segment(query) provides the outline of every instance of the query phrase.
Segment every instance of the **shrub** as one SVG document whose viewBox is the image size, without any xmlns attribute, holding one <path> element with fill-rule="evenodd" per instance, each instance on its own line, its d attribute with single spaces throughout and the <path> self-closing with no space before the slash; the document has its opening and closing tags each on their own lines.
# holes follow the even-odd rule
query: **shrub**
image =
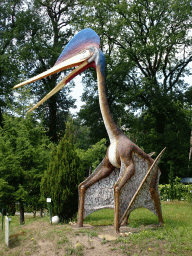
<svg viewBox="0 0 192 256">
<path fill-rule="evenodd" d="M 52 151 L 51 161 L 49 167 L 45 172 L 41 182 L 41 192 L 44 198 L 50 197 L 52 200 L 52 205 L 53 215 L 58 215 L 61 221 L 68 220 L 77 212 L 78 208 L 78 185 L 82 180 L 84 176 L 80 162 L 80 160 L 75 151 L 74 144 L 73 133 L 73 125 L 70 119 L 66 124 L 66 130 L 65 134 L 63 138 L 59 143 L 57 147 Z"/>
<path fill-rule="evenodd" d="M 179 200 L 179 201 L 183 199 L 184 200 L 189 201 L 187 202 L 192 202 L 192 184 L 186 185 L 180 183 L 180 178 L 176 177 L 174 181 L 170 184 L 161 185 L 160 183 L 159 188 L 161 196 L 161 200 L 163 201 L 167 201 L 167 199 L 174 200 Z"/>
</svg>

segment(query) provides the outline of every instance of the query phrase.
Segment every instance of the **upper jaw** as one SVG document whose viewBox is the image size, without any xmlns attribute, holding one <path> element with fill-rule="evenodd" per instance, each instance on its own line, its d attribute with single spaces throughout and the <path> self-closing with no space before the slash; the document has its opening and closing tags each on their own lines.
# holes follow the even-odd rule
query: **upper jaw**
<svg viewBox="0 0 192 256">
<path fill-rule="evenodd" d="M 53 74 L 60 71 L 64 70 L 68 68 L 76 66 L 76 68 L 69 74 L 56 86 L 41 100 L 34 106 L 28 111 L 28 113 L 32 111 L 42 104 L 46 101 L 57 92 L 63 88 L 69 81 L 82 72 L 86 69 L 92 66 L 96 68 L 95 63 L 97 66 L 97 61 L 98 51 L 96 47 L 89 47 L 82 51 L 78 54 L 74 55 L 69 58 L 58 64 L 57 64 L 50 69 L 30 79 L 15 86 L 14 85 L 14 89 L 26 84 L 31 83 L 38 80 Z"/>
<path fill-rule="evenodd" d="M 76 66 L 78 66 L 85 61 L 91 58 L 94 53 L 95 52 L 89 49 L 85 49 L 78 54 L 69 58 L 62 62 L 54 66 L 48 70 L 42 73 L 27 80 L 21 83 L 20 83 L 13 87 L 15 89 L 27 84 L 31 83 L 46 77 L 51 75 L 57 72 Z"/>
</svg>

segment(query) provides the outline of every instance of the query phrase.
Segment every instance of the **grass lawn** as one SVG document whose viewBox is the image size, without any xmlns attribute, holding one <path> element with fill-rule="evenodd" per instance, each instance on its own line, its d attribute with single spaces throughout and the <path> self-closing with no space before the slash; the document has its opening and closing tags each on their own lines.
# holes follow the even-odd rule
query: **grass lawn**
<svg viewBox="0 0 192 256">
<path fill-rule="evenodd" d="M 156 216 L 148 210 L 144 209 L 138 209 L 132 212 L 129 219 L 129 228 L 136 231 L 127 237 L 119 237 L 114 241 L 109 241 L 99 239 L 97 235 L 103 233 L 103 226 L 113 225 L 113 210 L 101 210 L 92 214 L 86 218 L 84 222 L 95 226 L 90 230 L 78 230 L 73 229 L 67 224 L 60 224 L 56 226 L 50 226 L 48 217 L 40 218 L 26 217 L 25 225 L 19 226 L 19 216 L 11 217 L 10 230 L 10 248 L 6 248 L 4 241 L 4 231 L 0 230 L 0 255 L 40 255 L 70 255 L 105 255 L 110 252 L 110 256 L 115 255 L 192 255 L 192 204 L 184 201 L 170 201 L 168 202 L 162 202 L 162 207 L 163 217 L 165 225 L 162 227 L 155 227 L 150 224 L 157 224 L 158 220 Z M 52 244 L 48 252 L 44 251 L 49 248 L 47 244 Z M 102 249 L 103 254 L 100 252 L 96 251 Z M 47 245 L 44 249 L 43 244 Z M 1 216 L 0 221 L 1 224 Z"/>
<path fill-rule="evenodd" d="M 192 255 L 192 204 L 184 201 L 171 201 L 167 202 L 162 202 L 162 209 L 164 222 L 164 226 L 162 228 L 150 229 L 144 228 L 141 232 L 135 233 L 128 237 L 119 238 L 117 242 L 123 242 L 124 244 L 123 248 L 127 255 L 133 255 L 129 253 L 129 247 L 136 245 L 138 249 L 138 253 L 133 254 L 136 255 L 146 255 L 141 253 L 143 250 L 148 248 L 149 254 L 154 255 L 163 255 L 163 251 L 166 250 L 167 254 L 164 255 Z M 134 211 L 130 214 L 129 221 L 129 227 L 136 228 L 140 228 L 152 224 L 158 224 L 158 219 L 153 213 L 146 209 L 141 208 Z M 85 222 L 89 223 L 94 226 L 99 225 L 108 225 L 113 224 L 113 211 L 109 210 L 101 210 L 98 215 L 97 211 L 86 218 Z"/>
</svg>

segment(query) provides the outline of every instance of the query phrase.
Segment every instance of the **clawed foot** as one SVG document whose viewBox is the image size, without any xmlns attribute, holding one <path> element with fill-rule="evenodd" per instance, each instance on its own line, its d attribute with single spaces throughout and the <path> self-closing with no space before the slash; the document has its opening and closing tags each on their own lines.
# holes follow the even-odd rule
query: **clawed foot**
<svg viewBox="0 0 192 256">
<path fill-rule="evenodd" d="M 80 228 L 83 227 L 83 223 L 81 223 L 77 222 L 76 226 L 78 227 L 76 228 Z"/>
<path fill-rule="evenodd" d="M 120 234 L 120 229 L 118 227 L 116 230 L 116 234 L 120 235 L 118 234 Z"/>
<path fill-rule="evenodd" d="M 164 223 L 163 222 L 159 222 L 159 223 L 154 226 L 157 227 L 163 227 L 164 225 Z"/>
</svg>

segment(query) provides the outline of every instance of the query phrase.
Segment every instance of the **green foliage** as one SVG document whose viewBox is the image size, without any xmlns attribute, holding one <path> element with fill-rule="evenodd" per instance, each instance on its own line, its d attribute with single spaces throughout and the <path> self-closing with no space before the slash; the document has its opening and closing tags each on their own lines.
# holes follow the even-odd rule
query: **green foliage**
<svg viewBox="0 0 192 256">
<path fill-rule="evenodd" d="M 75 132 L 75 147 L 79 149 L 82 149 L 87 150 L 89 147 L 91 143 L 90 131 L 90 127 L 87 126 L 82 123 L 79 117 L 78 118 L 74 118 L 73 120 Z"/>
<path fill-rule="evenodd" d="M 94 145 L 90 146 L 87 150 L 77 148 L 76 151 L 82 163 L 84 168 L 87 169 L 92 168 L 93 171 L 98 165 L 104 157 L 106 153 L 107 148 L 106 145 L 106 139 L 102 139 Z"/>
<path fill-rule="evenodd" d="M 32 107 L 34 103 L 33 103 L 35 99 L 34 98 L 31 94 L 31 86 L 27 86 L 29 87 L 22 87 L 17 89 L 14 94 L 15 96 L 13 100 L 14 101 L 9 104 L 8 103 L 9 110 L 10 110 L 18 116 L 23 118 L 27 115 L 27 111 Z"/>
<path fill-rule="evenodd" d="M 21 201 L 31 205 L 33 209 L 36 209 L 40 198 L 40 183 L 41 177 L 49 162 L 49 148 L 51 145 L 48 139 L 45 135 L 42 126 L 33 120 L 31 116 L 27 116 L 27 119 L 13 117 L 6 115 L 8 116 L 4 116 L 4 124 L 3 129 L 0 129 L 0 159 L 1 163 L 0 168 L 1 181 L 2 186 L 0 189 L 0 194 L 4 207 L 11 205 L 17 201 Z"/>
<path fill-rule="evenodd" d="M 52 150 L 51 161 L 48 168 L 45 172 L 41 182 L 41 193 L 44 198 L 50 197 L 52 199 L 52 203 L 53 215 L 58 215 L 62 221 L 70 219 L 77 212 L 78 206 L 78 187 L 79 183 L 83 180 L 84 175 L 81 166 L 80 159 L 75 151 L 74 144 L 74 130 L 73 125 L 71 119 L 66 123 L 66 128 L 65 135 L 59 143 L 57 147 Z"/>
<path fill-rule="evenodd" d="M 189 202 L 192 202 L 192 186 L 191 184 L 187 185 L 182 184 L 180 181 L 181 179 L 177 177 L 173 180 L 172 181 L 171 179 L 169 184 L 162 185 L 159 185 L 160 195 L 161 193 L 161 199 L 162 201 L 173 200 L 177 200 L 182 201 L 180 200 L 185 200 Z"/>
<path fill-rule="evenodd" d="M 2 126 L 2 113 L 8 109 L 8 102 L 12 101 L 12 95 L 11 91 L 14 83 L 17 78 L 20 71 L 19 72 L 18 56 L 16 52 L 16 46 L 15 44 L 16 40 L 15 33 L 17 29 L 17 19 L 21 12 L 21 5 L 22 5 L 21 1 L 14 0 L 12 1 L 6 0 L 0 2 L 0 126 Z"/>
<path fill-rule="evenodd" d="M 0 179 L 0 209 L 3 213 L 4 215 L 7 211 L 9 214 L 10 215 L 14 215 L 15 211 L 15 204 L 13 195 L 14 191 L 14 187 L 9 185 L 4 179 Z"/>
<path fill-rule="evenodd" d="M 189 154 L 190 124 L 190 113 L 188 107 L 180 102 L 168 102 L 167 105 L 166 117 L 164 121 L 164 133 L 159 133 L 155 127 L 156 125 L 156 120 L 154 116 L 148 111 L 143 111 L 139 118 L 134 120 L 136 121 L 133 124 L 133 128 L 128 130 L 127 135 L 132 138 L 134 142 L 142 148 L 143 148 L 146 153 L 156 152 L 155 158 L 164 147 L 166 147 L 166 151 L 164 152 L 159 165 L 161 170 L 160 183 L 169 183 L 169 174 L 171 171 L 174 179 L 176 176 L 183 177 L 181 178 L 190 176 L 190 168 L 187 167 L 191 165 L 190 164 L 188 158 Z"/>
<path fill-rule="evenodd" d="M 21 82 L 50 68 L 54 65 L 62 51 L 64 46 L 68 43 L 70 37 L 73 35 L 71 27 L 72 13 L 75 11 L 76 1 L 70 1 L 70 2 L 62 0 L 56 2 L 47 0 L 43 1 L 38 0 L 34 0 L 29 2 L 31 3 L 25 5 L 25 10 L 19 18 L 18 23 L 22 31 L 23 38 L 17 43 L 17 54 L 19 54 L 21 63 L 20 68 L 22 71 L 22 76 L 19 77 Z M 48 132 L 49 137 L 51 138 L 53 142 L 58 142 L 60 133 L 63 135 L 70 107 L 74 107 L 75 100 L 69 95 L 70 90 L 74 85 L 72 81 L 64 90 L 60 91 L 48 100 L 35 111 L 36 117 L 41 119 Z M 48 92 L 52 90 L 63 76 L 64 75 L 59 72 L 43 80 L 39 80 L 31 85 L 31 93 L 35 96 L 34 101 L 37 102 L 45 96 Z"/>
<path fill-rule="evenodd" d="M 88 2 L 84 1 L 86 8 L 83 9 L 80 25 L 84 27 L 91 26 L 99 35 L 101 39 L 101 47 L 106 57 L 106 90 L 110 109 L 116 122 L 121 118 L 121 124 L 127 128 L 131 134 L 134 141 L 147 152 L 156 152 L 157 154 L 165 147 L 167 147 L 160 164 L 162 173 L 160 182 L 167 183 L 170 166 L 167 162 L 169 161 L 173 162 L 174 176 L 186 176 L 187 174 L 190 128 L 190 123 L 189 116 L 186 112 L 184 102 L 186 99 L 191 102 L 190 97 L 190 92 L 184 97 L 187 86 L 183 77 L 190 74 L 188 67 L 192 60 L 191 53 L 191 36 L 190 32 L 192 25 L 188 22 L 191 18 L 191 5 L 190 0 L 182 1 L 171 1 L 148 0 L 124 1 L 92 0 Z M 88 127 L 89 125 L 91 138 L 95 143 L 107 135 L 102 121 L 98 104 L 98 99 L 95 70 L 86 75 L 83 81 L 86 86 L 82 99 L 86 104 L 80 111 L 79 116 Z M 136 122 L 132 118 L 131 114 L 136 112 L 139 113 Z"/>
</svg>

